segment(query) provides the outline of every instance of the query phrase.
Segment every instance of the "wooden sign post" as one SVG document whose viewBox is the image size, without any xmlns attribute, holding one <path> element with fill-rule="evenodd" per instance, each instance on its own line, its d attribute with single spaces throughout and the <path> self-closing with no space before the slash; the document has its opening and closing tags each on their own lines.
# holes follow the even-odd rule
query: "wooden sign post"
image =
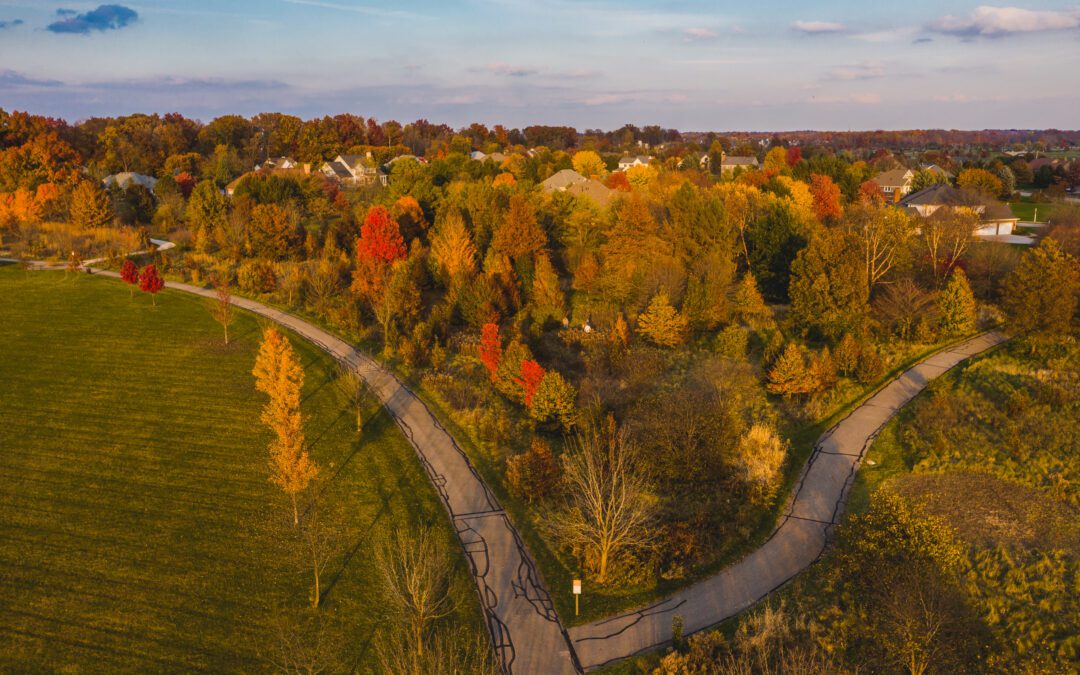
<svg viewBox="0 0 1080 675">
<path fill-rule="evenodd" d="M 579 616 L 579 600 L 581 593 L 581 579 L 573 579 L 573 593 L 575 596 L 575 616 Z"/>
</svg>

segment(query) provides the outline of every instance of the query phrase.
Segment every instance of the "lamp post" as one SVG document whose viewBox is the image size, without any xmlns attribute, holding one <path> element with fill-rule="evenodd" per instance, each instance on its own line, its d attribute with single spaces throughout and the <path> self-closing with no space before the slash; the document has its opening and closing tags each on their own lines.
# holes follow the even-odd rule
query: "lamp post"
<svg viewBox="0 0 1080 675">
<path fill-rule="evenodd" d="M 573 592 L 575 599 L 575 616 L 579 616 L 579 600 L 581 593 L 581 579 L 573 579 Z"/>
</svg>

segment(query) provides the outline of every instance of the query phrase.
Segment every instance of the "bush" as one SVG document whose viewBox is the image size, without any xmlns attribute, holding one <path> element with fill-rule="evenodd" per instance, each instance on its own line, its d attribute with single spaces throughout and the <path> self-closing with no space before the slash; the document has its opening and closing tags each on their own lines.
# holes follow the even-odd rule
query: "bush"
<svg viewBox="0 0 1080 675">
<path fill-rule="evenodd" d="M 277 281 L 273 265 L 268 262 L 260 260 L 249 260 L 241 264 L 237 271 L 237 283 L 242 291 L 249 294 L 271 293 L 276 289 Z"/>
<path fill-rule="evenodd" d="M 714 341 L 714 349 L 717 354 L 731 359 L 740 360 L 744 359 L 748 350 L 750 333 L 744 328 L 737 325 L 730 325 L 721 330 L 717 335 Z"/>
<path fill-rule="evenodd" d="M 548 444 L 538 438 L 534 438 L 529 449 L 524 453 L 508 458 L 506 462 L 506 478 L 512 492 L 530 502 L 541 501 L 553 492 L 561 477 L 561 470 Z"/>
<path fill-rule="evenodd" d="M 858 363 L 855 375 L 857 380 L 863 384 L 872 384 L 878 380 L 882 375 L 884 371 L 884 361 L 873 346 L 868 344 L 860 345 Z"/>
</svg>

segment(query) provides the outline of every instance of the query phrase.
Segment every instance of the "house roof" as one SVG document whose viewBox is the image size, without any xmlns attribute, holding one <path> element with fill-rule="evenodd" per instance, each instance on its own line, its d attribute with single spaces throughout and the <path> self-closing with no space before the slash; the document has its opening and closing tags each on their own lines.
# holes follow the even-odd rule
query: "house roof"
<svg viewBox="0 0 1080 675">
<path fill-rule="evenodd" d="M 635 156 L 626 156 L 619 159 L 619 164 L 632 164 L 636 161 L 646 165 L 650 163 L 652 159 L 650 156 L 642 155 L 637 155 Z"/>
<path fill-rule="evenodd" d="M 915 174 L 909 169 L 901 168 L 892 170 L 880 173 L 873 178 L 874 182 L 883 187 L 894 187 L 908 185 Z"/>
<path fill-rule="evenodd" d="M 121 188 L 126 189 L 134 184 L 140 185 L 150 190 L 153 190 L 157 182 L 156 178 L 146 175 L 133 172 L 122 172 L 108 176 L 102 181 L 106 188 L 117 184 Z"/>
<path fill-rule="evenodd" d="M 923 170 L 934 174 L 940 176 L 950 179 L 954 176 L 951 173 L 939 166 L 935 164 L 931 164 L 923 167 Z"/>
<path fill-rule="evenodd" d="M 961 190 L 946 184 L 936 184 L 905 196 L 899 201 L 899 205 L 905 208 L 910 213 L 918 213 L 915 206 L 962 207 L 981 207 L 980 216 L 983 221 L 1018 221 L 1007 204 L 974 192 Z"/>
<path fill-rule="evenodd" d="M 588 180 L 579 173 L 571 169 L 563 169 L 550 177 L 541 183 L 541 187 L 547 191 L 556 191 L 565 190 L 575 184 Z"/>
<path fill-rule="evenodd" d="M 346 178 L 351 176 L 347 168 L 342 164 L 336 161 L 334 162 L 325 162 L 322 168 L 324 172 L 329 169 L 332 173 L 341 178 Z"/>
<path fill-rule="evenodd" d="M 565 189 L 566 192 L 576 195 L 584 196 L 592 200 L 601 206 L 607 206 L 615 196 L 614 191 L 595 179 L 588 179 L 581 182 L 574 183 Z"/>
<path fill-rule="evenodd" d="M 756 157 L 752 156 L 725 156 L 721 162 L 721 166 L 757 166 L 759 163 Z"/>
</svg>

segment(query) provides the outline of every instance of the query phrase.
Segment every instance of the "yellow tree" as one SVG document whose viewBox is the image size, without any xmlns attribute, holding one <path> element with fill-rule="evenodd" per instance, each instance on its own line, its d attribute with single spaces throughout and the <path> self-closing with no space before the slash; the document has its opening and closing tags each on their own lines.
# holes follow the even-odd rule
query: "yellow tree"
<svg viewBox="0 0 1080 675">
<path fill-rule="evenodd" d="M 659 346 L 670 347 L 675 347 L 681 344 L 685 339 L 688 326 L 688 321 L 686 317 L 681 315 L 670 303 L 667 295 L 659 292 L 651 301 L 645 312 L 639 315 L 637 331 Z"/>
<path fill-rule="evenodd" d="M 271 474 L 270 480 L 288 495 L 292 503 L 295 527 L 299 525 L 298 506 L 298 495 L 306 489 L 318 473 L 318 468 L 305 449 L 300 400 L 304 379 L 304 372 L 289 342 L 274 327 L 266 328 L 253 371 L 257 389 L 268 395 L 269 400 L 262 410 L 261 419 L 275 433 L 276 439 L 269 445 Z"/>
<path fill-rule="evenodd" d="M 607 173 L 605 164 L 601 157 L 595 152 L 590 150 L 583 150 L 574 154 L 572 162 L 575 171 L 588 178 L 603 178 Z"/>
</svg>

